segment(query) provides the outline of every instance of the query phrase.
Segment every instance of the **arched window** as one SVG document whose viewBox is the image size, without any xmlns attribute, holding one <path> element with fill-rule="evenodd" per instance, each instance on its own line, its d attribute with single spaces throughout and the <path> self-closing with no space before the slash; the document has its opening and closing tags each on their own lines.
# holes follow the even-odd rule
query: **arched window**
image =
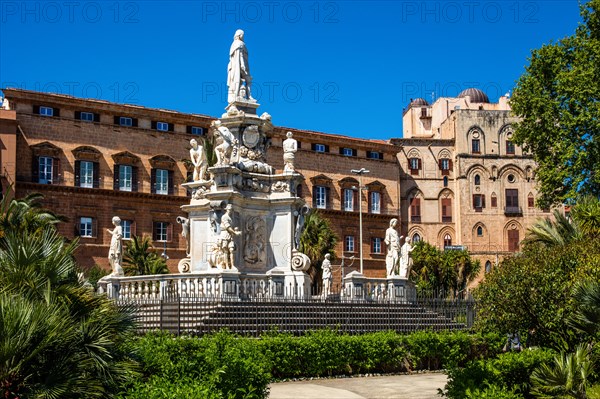
<svg viewBox="0 0 600 399">
<path fill-rule="evenodd" d="M 474 183 L 477 187 L 478 186 L 481 184 L 481 180 L 480 175 L 476 174 L 474 177 Z"/>
<path fill-rule="evenodd" d="M 478 237 L 483 237 L 483 228 L 482 226 L 478 226 L 476 230 L 476 233 Z"/>
<path fill-rule="evenodd" d="M 412 238 L 412 242 L 415 243 L 420 242 L 422 238 L 421 237 L 418 233 L 415 233 Z"/>
<path fill-rule="evenodd" d="M 452 245 L 452 238 L 449 234 L 445 234 L 444 239 L 444 247 L 447 247 Z"/>
<path fill-rule="evenodd" d="M 491 272 L 492 268 L 492 263 L 489 261 L 488 260 L 485 264 L 485 272 L 486 274 Z"/>
</svg>

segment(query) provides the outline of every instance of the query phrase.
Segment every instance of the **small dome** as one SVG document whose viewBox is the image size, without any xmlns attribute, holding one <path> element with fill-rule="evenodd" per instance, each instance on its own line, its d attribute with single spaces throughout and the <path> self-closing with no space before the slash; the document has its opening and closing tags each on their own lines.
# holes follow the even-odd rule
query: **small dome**
<svg viewBox="0 0 600 399">
<path fill-rule="evenodd" d="M 421 98 L 417 98 L 415 99 L 411 99 L 410 106 L 428 106 L 429 104 L 425 99 Z"/>
<path fill-rule="evenodd" d="M 478 89 L 474 88 L 468 88 L 460 93 L 457 97 L 462 98 L 469 96 L 472 103 L 489 103 L 489 99 L 487 95 L 482 91 Z"/>
</svg>

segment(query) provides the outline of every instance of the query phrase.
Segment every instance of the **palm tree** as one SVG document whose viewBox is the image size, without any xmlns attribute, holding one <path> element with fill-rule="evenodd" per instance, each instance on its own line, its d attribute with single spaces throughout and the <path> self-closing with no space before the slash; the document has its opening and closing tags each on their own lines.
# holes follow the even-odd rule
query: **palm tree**
<svg viewBox="0 0 600 399">
<path fill-rule="evenodd" d="M 527 245 L 537 243 L 550 247 L 555 246 L 563 246 L 582 237 L 581 232 L 577 223 L 571 221 L 557 210 L 553 210 L 553 214 L 554 220 L 547 218 L 539 221 L 530 228 L 528 230 L 527 236 L 523 243 Z"/>
<path fill-rule="evenodd" d="M 577 224 L 582 233 L 583 234 L 589 237 L 598 238 L 600 235 L 600 198 L 589 195 L 579 198 L 576 204 L 571 211 L 571 215 L 573 219 Z"/>
<path fill-rule="evenodd" d="M 600 331 L 600 283 L 597 281 L 580 282 L 575 289 L 574 297 L 576 305 L 576 309 L 575 314 L 571 316 L 568 324 L 575 329 L 593 336 L 596 332 Z"/>
<path fill-rule="evenodd" d="M 593 364 L 585 344 L 578 346 L 575 353 L 562 354 L 555 357 L 554 364 L 543 364 L 533 372 L 531 377 L 532 385 L 531 393 L 536 397 L 541 398 L 586 399 L 586 391 L 590 384 L 590 378 L 594 370 Z"/>
<path fill-rule="evenodd" d="M 123 261 L 125 274 L 130 276 L 141 275 L 164 274 L 168 274 L 169 272 L 166 262 L 163 258 L 156 254 L 155 249 L 152 244 L 150 237 L 146 236 L 141 237 L 133 235 L 131 240 L 127 245 L 123 255 Z"/>
<path fill-rule="evenodd" d="M 137 363 L 130 358 L 128 346 L 135 327 L 132 310 L 120 310 L 106 297 L 97 295 L 82 284 L 77 277 L 78 270 L 73 254 L 76 248 L 76 242 L 67 243 L 53 228 L 31 232 L 26 230 L 18 231 L 10 225 L 0 250 L 0 383 L 6 397 L 67 398 L 109 398 L 114 396 L 117 387 L 137 372 Z"/>
<path fill-rule="evenodd" d="M 299 251 L 307 255 L 311 262 L 311 267 L 308 272 L 313 282 L 314 283 L 320 280 L 321 264 L 326 254 L 330 254 L 332 258 L 335 256 L 334 249 L 337 242 L 338 238 L 332 228 L 328 219 L 322 217 L 318 211 L 313 210 L 305 217 L 304 229 L 300 238 Z"/>
<path fill-rule="evenodd" d="M 12 195 L 8 194 L 4 196 L 0 202 L 0 239 L 9 232 L 14 231 L 26 231 L 32 233 L 37 233 L 48 227 L 53 227 L 57 224 L 65 220 L 65 218 L 57 215 L 41 207 L 41 201 L 43 198 L 42 194 L 33 193 L 21 199 L 11 199 Z"/>
</svg>

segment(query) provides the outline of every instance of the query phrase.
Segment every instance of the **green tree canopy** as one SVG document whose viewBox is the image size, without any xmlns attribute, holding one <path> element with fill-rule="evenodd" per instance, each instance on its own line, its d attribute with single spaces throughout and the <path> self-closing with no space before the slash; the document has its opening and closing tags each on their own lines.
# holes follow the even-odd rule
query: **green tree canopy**
<svg viewBox="0 0 600 399">
<path fill-rule="evenodd" d="M 168 274 L 169 272 L 165 259 L 157 254 L 149 236 L 133 236 L 127 245 L 123 255 L 124 273 L 129 276 L 144 275 Z"/>
<path fill-rule="evenodd" d="M 522 119 L 516 126 L 514 141 L 533 153 L 538 166 L 536 177 L 540 194 L 538 204 L 544 206 L 572 200 L 580 193 L 600 196 L 600 0 L 590 0 L 582 9 L 583 23 L 576 30 L 575 34 L 533 51 L 525 73 L 520 77 L 511 100 L 512 110 Z"/>
<path fill-rule="evenodd" d="M 308 272 L 313 282 L 316 282 L 321 271 L 321 264 L 326 254 L 329 253 L 333 259 L 335 255 L 334 249 L 338 239 L 330 224 L 329 220 L 325 218 L 316 210 L 312 210 L 305 218 L 304 229 L 300 238 L 300 242 L 299 251 L 307 255 L 311 262 L 311 267 Z"/>
</svg>

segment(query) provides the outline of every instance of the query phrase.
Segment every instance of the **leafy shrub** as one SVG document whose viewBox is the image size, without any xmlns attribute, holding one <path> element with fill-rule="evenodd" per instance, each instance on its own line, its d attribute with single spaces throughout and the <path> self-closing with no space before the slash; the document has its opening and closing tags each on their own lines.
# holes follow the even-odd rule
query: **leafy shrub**
<svg viewBox="0 0 600 399">
<path fill-rule="evenodd" d="M 495 385 L 490 385 L 483 389 L 473 389 L 475 390 L 467 389 L 465 395 L 465 399 L 521 399 L 525 398 L 520 394 L 513 391 L 515 390 L 508 390 L 508 391 L 504 388 L 499 387 Z"/>
<path fill-rule="evenodd" d="M 151 333 L 138 340 L 138 352 L 141 358 L 145 377 L 131 382 L 121 397 L 128 399 L 157 399 L 177 397 L 185 398 L 234 399 L 266 398 L 268 392 L 270 362 L 260 351 L 260 348 L 251 339 L 238 338 L 225 331 L 202 338 L 181 337 L 176 338 L 166 333 Z"/>
<path fill-rule="evenodd" d="M 551 362 L 554 353 L 548 350 L 537 349 L 520 352 L 503 353 L 492 359 L 470 361 L 464 368 L 454 367 L 448 371 L 448 382 L 445 388 L 444 395 L 450 398 L 464 398 L 469 390 L 473 396 L 475 391 L 484 386 L 495 386 L 506 391 L 512 391 L 529 398 L 530 381 L 530 374 L 541 364 Z"/>
</svg>

